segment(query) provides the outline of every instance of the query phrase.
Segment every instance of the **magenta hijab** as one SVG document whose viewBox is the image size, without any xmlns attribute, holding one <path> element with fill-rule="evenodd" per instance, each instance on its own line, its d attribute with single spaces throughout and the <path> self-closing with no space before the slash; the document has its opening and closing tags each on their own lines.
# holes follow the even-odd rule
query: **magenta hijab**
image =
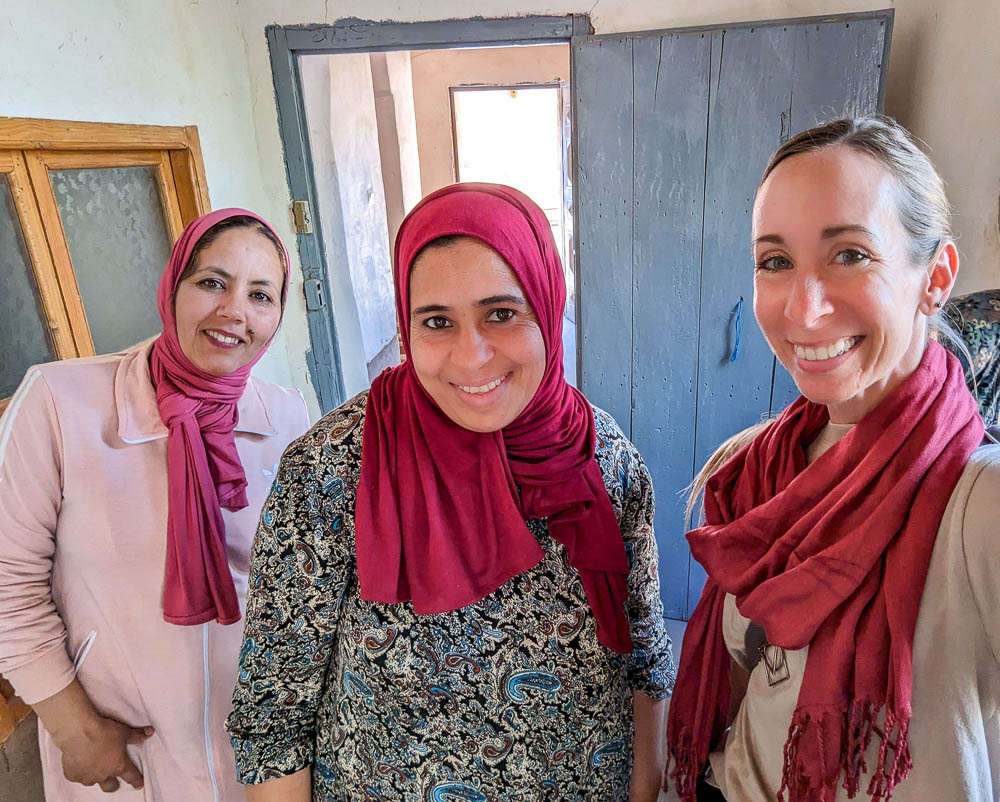
<svg viewBox="0 0 1000 802">
<path fill-rule="evenodd" d="M 596 435 L 592 408 L 583 395 L 564 380 L 561 333 L 566 294 L 563 274 L 547 217 L 529 198 L 511 187 L 480 183 L 450 185 L 427 196 L 404 220 L 397 236 L 394 267 L 398 319 L 404 348 L 410 354 L 409 276 L 414 260 L 424 246 L 445 235 L 473 236 L 499 253 L 516 275 L 538 320 L 547 354 L 544 375 L 532 400 L 518 418 L 501 431 L 480 434 L 458 426 L 441 411 L 420 384 L 409 358 L 400 366 L 384 371 L 373 383 L 367 401 L 361 472 L 355 511 L 356 554 L 362 599 L 390 604 L 411 600 L 416 614 L 445 612 L 473 604 L 539 562 L 544 553 L 524 519 L 546 519 L 551 537 L 565 547 L 571 565 L 577 570 L 596 623 L 599 642 L 619 653 L 632 651 L 626 612 L 628 562 L 619 525 L 595 457 Z"/>
<path fill-rule="evenodd" d="M 252 368 L 270 345 L 270 339 L 252 361 L 226 376 L 216 376 L 196 368 L 184 354 L 178 340 L 173 300 L 176 288 L 198 242 L 211 227 L 230 218 L 244 215 L 261 223 L 278 238 L 272 227 L 258 215 L 240 208 L 225 208 L 205 215 L 188 224 L 175 244 L 158 286 L 158 306 L 164 331 L 153 343 L 149 359 L 160 417 L 168 429 L 167 457 L 168 489 L 167 546 L 162 611 L 167 622 L 180 625 L 195 625 L 214 620 L 228 625 L 241 619 L 239 605 L 229 565 L 222 508 L 236 511 L 247 506 L 245 474 L 235 445 L 234 430 L 238 422 L 237 405 L 245 389 Z M 281 304 L 283 310 L 289 281 L 288 255 L 282 245 L 285 275 Z"/>
</svg>

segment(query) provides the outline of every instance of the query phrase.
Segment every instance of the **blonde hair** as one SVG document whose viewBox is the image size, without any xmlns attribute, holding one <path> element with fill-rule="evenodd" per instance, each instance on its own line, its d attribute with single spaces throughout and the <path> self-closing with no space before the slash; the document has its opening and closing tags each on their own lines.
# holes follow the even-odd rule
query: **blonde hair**
<svg viewBox="0 0 1000 802">
<path fill-rule="evenodd" d="M 704 518 L 704 504 L 703 493 L 709 479 L 721 466 L 763 432 L 776 420 L 768 417 L 725 440 L 704 464 L 688 487 L 681 491 L 687 494 L 685 509 L 685 522 L 688 527 L 698 525 Z M 698 508 L 697 519 L 692 518 L 700 498 L 702 503 Z"/>
</svg>

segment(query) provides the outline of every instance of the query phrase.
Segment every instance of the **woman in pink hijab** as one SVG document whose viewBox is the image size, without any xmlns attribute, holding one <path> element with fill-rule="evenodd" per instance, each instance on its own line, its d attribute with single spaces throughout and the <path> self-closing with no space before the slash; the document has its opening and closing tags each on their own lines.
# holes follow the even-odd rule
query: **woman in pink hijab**
<svg viewBox="0 0 1000 802">
<path fill-rule="evenodd" d="M 301 394 L 252 377 L 250 371 L 269 345 L 280 322 L 288 287 L 288 255 L 273 229 L 254 213 L 227 208 L 192 221 L 175 244 L 159 286 L 158 304 L 164 332 L 156 339 L 119 353 L 31 367 L 0 422 L 0 671 L 37 713 L 46 796 L 64 802 L 117 798 L 163 802 L 242 799 L 223 725 L 235 672 L 246 589 L 250 542 L 281 451 L 309 425 Z"/>
<path fill-rule="evenodd" d="M 467 800 L 471 802 L 530 800 L 655 801 L 660 784 L 662 713 L 674 676 L 657 583 L 652 488 L 640 456 L 607 414 L 595 408 L 563 378 L 561 328 L 566 295 L 562 271 L 545 213 L 519 191 L 493 184 L 457 184 L 427 196 L 402 223 L 394 252 L 397 311 L 406 361 L 380 375 L 369 390 L 330 413 L 285 454 L 257 534 L 241 666 L 229 727 L 236 750 L 237 770 L 251 800 Z"/>
</svg>

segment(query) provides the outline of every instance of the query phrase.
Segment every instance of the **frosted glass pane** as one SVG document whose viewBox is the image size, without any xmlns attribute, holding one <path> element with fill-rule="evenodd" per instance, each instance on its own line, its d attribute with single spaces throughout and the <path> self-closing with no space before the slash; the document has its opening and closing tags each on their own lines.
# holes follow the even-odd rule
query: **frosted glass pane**
<svg viewBox="0 0 1000 802">
<path fill-rule="evenodd" d="M 20 382 L 26 369 L 31 365 L 55 360 L 55 353 L 38 292 L 33 270 L 6 175 L 0 174 L 0 399 L 11 395 Z"/>
<path fill-rule="evenodd" d="M 168 258 L 171 244 L 164 216 L 155 167 L 138 166 L 57 170 L 52 171 L 51 178 L 80 291 L 97 354 L 117 352 L 158 332 L 162 328 L 156 306 L 157 284 Z"/>
</svg>

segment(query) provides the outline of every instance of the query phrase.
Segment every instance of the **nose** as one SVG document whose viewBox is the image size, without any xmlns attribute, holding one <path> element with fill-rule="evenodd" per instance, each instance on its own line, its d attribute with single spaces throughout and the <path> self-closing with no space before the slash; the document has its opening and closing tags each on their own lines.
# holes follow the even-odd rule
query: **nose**
<svg viewBox="0 0 1000 802">
<path fill-rule="evenodd" d="M 452 352 L 452 359 L 456 365 L 464 369 L 477 370 L 489 361 L 493 355 L 493 350 L 488 337 L 478 326 L 465 326 L 460 328 Z"/>
<path fill-rule="evenodd" d="M 821 277 L 807 270 L 794 274 L 791 290 L 786 301 L 785 315 L 788 320 L 803 329 L 810 329 L 816 327 L 824 317 L 832 313 L 833 307 L 825 282 Z"/>
<path fill-rule="evenodd" d="M 246 312 L 244 299 L 236 293 L 230 292 L 226 292 L 219 297 L 217 307 L 217 314 L 221 317 L 229 319 L 239 323 L 245 322 L 246 316 Z"/>
</svg>

